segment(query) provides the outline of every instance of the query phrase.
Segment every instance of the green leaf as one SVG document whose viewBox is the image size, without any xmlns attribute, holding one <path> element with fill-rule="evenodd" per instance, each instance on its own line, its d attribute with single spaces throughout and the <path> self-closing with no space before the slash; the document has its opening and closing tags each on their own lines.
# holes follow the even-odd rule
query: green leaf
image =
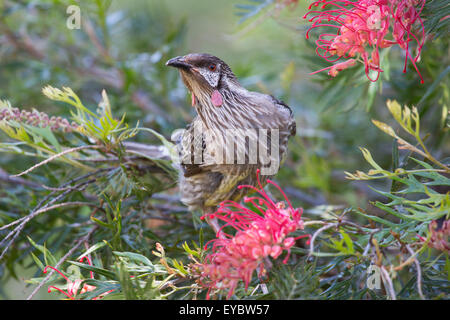
<svg viewBox="0 0 450 320">
<path fill-rule="evenodd" d="M 359 210 L 357 210 L 353 211 L 369 219 L 377 222 L 388 226 L 391 227 L 397 227 L 397 224 L 384 219 L 379 217 L 367 214 Z"/>
<path fill-rule="evenodd" d="M 45 267 L 42 263 L 33 253 L 34 252 L 30 252 L 31 255 L 34 261 L 42 271 L 46 268 Z"/>
<path fill-rule="evenodd" d="M 43 128 L 30 126 L 24 124 L 22 125 L 28 129 L 28 130 L 32 132 L 38 136 L 40 136 L 47 140 L 51 145 L 55 147 L 56 152 L 59 153 L 63 150 L 62 149 L 58 141 L 50 128 L 48 127 Z"/>
<path fill-rule="evenodd" d="M 112 230 L 115 230 L 114 226 L 110 224 L 104 222 L 94 217 L 90 217 L 91 220 L 99 225 Z"/>
<path fill-rule="evenodd" d="M 40 251 L 44 256 L 44 261 L 46 265 L 54 266 L 57 264 L 57 260 L 45 246 L 37 244 L 28 236 L 27 237 L 27 238 L 33 247 L 34 247 Z"/>
<path fill-rule="evenodd" d="M 346 245 L 347 249 L 347 253 L 350 254 L 354 254 L 355 251 L 354 250 L 353 242 L 349 235 L 342 230 L 340 232 Z"/>
<path fill-rule="evenodd" d="M 81 260 L 83 257 L 87 256 L 93 252 L 107 245 L 106 244 L 105 242 L 98 242 L 89 248 L 75 260 Z"/>
<path fill-rule="evenodd" d="M 146 266 L 149 266 L 154 267 L 154 264 L 146 257 L 140 254 L 131 252 L 123 252 L 113 251 L 113 254 L 120 257 L 125 257 L 129 259 L 131 261 L 141 263 Z"/>
</svg>

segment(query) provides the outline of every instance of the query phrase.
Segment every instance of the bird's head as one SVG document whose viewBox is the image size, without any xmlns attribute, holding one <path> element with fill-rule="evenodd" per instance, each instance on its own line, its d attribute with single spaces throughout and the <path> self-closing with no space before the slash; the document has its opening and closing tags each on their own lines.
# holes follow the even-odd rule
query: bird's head
<svg viewBox="0 0 450 320">
<path fill-rule="evenodd" d="M 192 94 L 192 102 L 193 106 L 197 103 L 196 99 L 210 99 L 215 106 L 220 106 L 223 102 L 221 92 L 232 89 L 231 87 L 236 87 L 240 85 L 229 66 L 222 60 L 212 55 L 203 53 L 192 53 L 187 55 L 173 58 L 167 61 L 165 65 L 177 68 L 180 72 L 183 82 Z"/>
</svg>

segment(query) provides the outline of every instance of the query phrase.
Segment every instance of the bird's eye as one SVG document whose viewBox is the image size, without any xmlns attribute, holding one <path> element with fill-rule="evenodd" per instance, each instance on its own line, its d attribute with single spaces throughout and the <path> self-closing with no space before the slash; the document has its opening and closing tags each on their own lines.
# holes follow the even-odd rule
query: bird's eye
<svg viewBox="0 0 450 320">
<path fill-rule="evenodd" d="M 216 65 L 214 64 L 210 64 L 212 65 L 208 65 L 210 66 L 208 67 L 210 71 L 215 71 L 216 69 Z"/>
</svg>

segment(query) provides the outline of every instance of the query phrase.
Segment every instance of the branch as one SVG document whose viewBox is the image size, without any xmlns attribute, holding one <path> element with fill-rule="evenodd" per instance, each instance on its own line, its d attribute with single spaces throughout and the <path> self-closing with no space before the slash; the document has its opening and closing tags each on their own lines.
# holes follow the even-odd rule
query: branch
<svg viewBox="0 0 450 320">
<path fill-rule="evenodd" d="M 387 283 L 387 288 L 390 296 L 392 300 L 396 300 L 396 295 L 395 290 L 394 290 L 392 281 L 387 271 L 383 266 L 380 267 L 381 273 L 381 275 L 386 286 Z"/>
<path fill-rule="evenodd" d="M 35 189 L 42 189 L 41 185 L 32 181 L 28 181 L 28 180 L 22 178 L 14 177 L 10 176 L 7 172 L 0 168 L 0 180 L 6 182 L 4 183 L 13 184 L 18 184 Z"/>
<path fill-rule="evenodd" d="M 423 295 L 422 288 L 422 274 L 420 264 L 417 258 L 414 257 L 418 254 L 414 252 L 409 245 L 405 245 L 406 248 L 411 255 L 410 259 L 413 258 L 416 267 L 417 273 L 417 287 L 418 293 L 421 299 L 424 300 L 425 300 L 425 296 Z"/>
<path fill-rule="evenodd" d="M 314 251 L 314 242 L 317 236 L 324 231 L 333 227 L 336 227 L 340 224 L 336 223 L 331 223 L 333 224 L 329 224 L 322 227 L 315 232 L 311 238 L 310 243 L 310 249 L 309 256 L 313 255 Z"/>
</svg>

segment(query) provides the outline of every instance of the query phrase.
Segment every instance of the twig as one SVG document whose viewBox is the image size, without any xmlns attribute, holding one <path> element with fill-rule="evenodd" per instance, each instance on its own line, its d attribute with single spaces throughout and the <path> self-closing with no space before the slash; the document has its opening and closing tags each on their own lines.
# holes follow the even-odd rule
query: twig
<svg viewBox="0 0 450 320">
<path fill-rule="evenodd" d="M 413 252 L 412 256 L 411 256 L 405 261 L 399 265 L 394 268 L 395 272 L 396 271 L 402 270 L 405 267 L 411 264 L 416 260 L 415 256 L 416 256 L 418 252 Z"/>
<path fill-rule="evenodd" d="M 42 188 L 41 185 L 35 182 L 26 180 L 22 178 L 15 178 L 10 176 L 7 172 L 0 168 L 0 180 L 11 184 L 18 184 L 22 185 L 35 189 L 40 189 Z"/>
<path fill-rule="evenodd" d="M 374 233 L 371 233 L 371 234 L 369 238 L 368 242 L 364 250 L 362 255 L 363 257 L 367 256 L 368 253 L 370 249 L 371 245 L 371 243 Z"/>
<path fill-rule="evenodd" d="M 80 162 L 95 162 L 99 163 L 116 162 L 128 162 L 133 161 L 139 159 L 141 159 L 141 157 L 137 156 L 132 156 L 130 157 L 123 157 L 122 160 L 116 157 L 102 158 L 73 158 L 72 160 Z"/>
<path fill-rule="evenodd" d="M 31 215 L 37 210 L 47 201 L 53 196 L 55 192 L 52 192 L 41 200 L 35 207 L 29 215 L 23 217 L 18 219 L 7 225 L 2 226 L 0 229 L 0 231 L 16 224 L 26 219 Z M 0 247 L 7 238 L 11 235 L 7 235 L 0 243 Z M 47 206 L 49 204 L 48 202 Z"/>
<path fill-rule="evenodd" d="M 56 192 L 60 192 L 65 191 L 71 189 L 71 186 L 67 187 L 51 187 L 44 185 L 42 185 L 43 188 L 50 191 Z"/>
<path fill-rule="evenodd" d="M 90 172 L 86 174 L 72 179 L 68 181 L 59 187 L 61 189 L 66 187 L 81 180 L 85 179 L 98 174 L 105 171 L 110 171 L 116 169 L 116 167 L 110 167 L 106 168 L 102 168 L 97 170 L 93 172 Z M 66 189 L 67 191 L 67 188 Z"/>
<path fill-rule="evenodd" d="M 74 188 L 70 185 L 72 184 L 79 181 L 84 179 L 98 174 L 104 171 L 108 171 L 116 169 L 116 167 L 110 167 L 108 168 L 103 168 L 96 170 L 98 171 L 88 173 L 82 176 L 70 180 L 59 187 L 51 187 L 44 185 L 42 185 L 43 188 L 54 192 L 50 193 L 52 194 L 55 192 L 64 191 Z M 95 178 L 94 181 L 96 180 Z"/>
<path fill-rule="evenodd" d="M 406 248 L 411 255 L 411 258 L 414 257 L 414 262 L 416 267 L 417 273 L 417 287 L 418 293 L 421 299 L 424 300 L 425 300 L 425 296 L 423 295 L 422 288 L 422 274 L 420 264 L 417 258 L 415 258 L 415 257 L 417 253 L 414 252 L 409 245 L 405 245 Z"/>
<path fill-rule="evenodd" d="M 4 225 L 0 227 L 0 231 L 1 231 L 10 227 L 20 222 L 26 218 L 27 217 L 23 217 L 21 218 L 20 218 L 6 225 Z"/>
<path fill-rule="evenodd" d="M 89 184 L 96 180 L 92 178 L 90 181 L 84 182 L 72 187 L 72 188 L 67 190 L 61 194 L 57 196 L 44 205 L 42 204 L 47 201 L 52 193 L 48 196 L 35 207 L 30 214 L 25 217 L 20 219 L 21 223 L 13 230 L 8 234 L 6 236 L 0 243 L 0 247 L 4 245 L 5 241 L 12 237 L 12 238 L 9 242 L 5 247 L 0 256 L 0 261 L 7 251 L 21 232 L 25 226 L 28 222 L 39 214 L 46 211 L 42 209 L 45 209 L 55 202 L 63 198 L 68 194 L 74 190 L 82 191 L 82 190 L 86 189 Z"/>
<path fill-rule="evenodd" d="M 43 185 L 38 186 L 51 191 L 53 191 L 43 199 L 40 202 L 33 210 L 31 214 L 36 210 L 40 210 L 38 209 L 57 192 L 62 191 L 68 191 L 68 190 L 72 191 L 77 189 L 81 185 L 75 186 L 68 186 L 71 184 L 79 181 L 102 172 L 107 171 L 114 169 L 114 167 L 104 168 L 98 170 L 73 179 L 65 183 L 59 187 L 50 187 Z M 0 231 L 8 228 L 19 223 L 24 220 L 29 216 L 27 215 L 12 222 L 6 225 L 0 226 Z M 92 183 L 96 181 L 96 179 L 93 179 L 87 182 Z M 0 245 L 2 244 L 5 239 L 3 239 Z M 19 179 L 22 180 L 24 179 Z"/>
<path fill-rule="evenodd" d="M 73 201 L 75 202 L 69 202 L 61 203 L 41 209 L 35 212 L 36 215 L 52 210 L 62 207 L 69 206 L 89 206 L 97 208 L 99 207 L 95 204 L 87 202 L 77 201 Z"/>
<path fill-rule="evenodd" d="M 374 229 L 369 232 L 370 231 L 367 231 L 363 230 L 363 228 L 356 224 L 352 222 L 348 221 L 341 221 L 334 223 L 328 224 L 320 228 L 315 232 L 311 238 L 310 243 L 310 249 L 309 256 L 313 255 L 315 253 L 314 250 L 314 242 L 317 236 L 324 231 L 333 227 L 338 227 L 341 225 L 348 225 L 357 228 L 359 232 L 364 233 L 369 233 L 372 235 L 375 233 L 379 231 L 379 229 Z M 324 224 L 327 222 L 319 221 L 308 221 L 304 223 L 304 225 L 305 226 L 316 224 Z M 365 251 L 368 250 L 368 247 L 366 247 Z"/>
<path fill-rule="evenodd" d="M 387 283 L 387 288 L 390 296 L 392 300 L 396 300 L 396 295 L 395 290 L 394 290 L 392 281 L 388 273 L 384 267 L 385 266 L 381 266 L 380 268 L 381 272 L 381 275 L 385 284 L 385 287 Z"/>
<path fill-rule="evenodd" d="M 181 202 L 180 197 L 176 195 L 171 195 L 163 193 L 157 193 L 152 195 L 152 198 L 158 200 L 163 200 L 169 202 Z"/>
<path fill-rule="evenodd" d="M 303 223 L 303 226 L 306 227 L 311 225 L 320 224 L 326 224 L 327 222 L 319 220 L 310 220 L 312 221 L 307 221 Z"/>
<path fill-rule="evenodd" d="M 317 236 L 324 231 L 333 227 L 336 227 L 340 224 L 336 223 L 331 223 L 333 224 L 326 225 L 322 227 L 315 232 L 311 238 L 310 243 L 310 249 L 309 256 L 313 255 L 314 251 L 314 242 Z"/>
<path fill-rule="evenodd" d="M 72 184 L 82 180 L 98 174 L 105 171 L 109 171 L 114 169 L 114 167 L 107 168 L 103 168 L 96 171 L 92 172 L 86 174 L 70 180 L 62 185 L 61 185 L 60 189 L 66 188 L 64 192 L 57 196 L 52 198 L 56 191 L 52 191 L 50 194 L 43 198 L 33 210 L 26 216 L 22 218 L 18 219 L 22 223 L 12 231 L 4 238 L 0 242 L 0 246 L 1 248 L 7 239 L 12 238 L 6 246 L 0 255 L 0 260 L 1 260 L 9 248 L 14 242 L 24 227 L 26 223 L 27 223 L 36 216 L 37 216 L 36 211 L 38 211 L 49 206 L 59 200 L 63 198 L 71 192 L 75 190 L 82 191 L 88 187 L 91 183 L 95 182 L 99 178 L 93 178 L 89 180 L 67 188 L 66 187 Z M 17 224 L 15 221 L 7 226 L 11 226 Z"/>
<path fill-rule="evenodd" d="M 78 239 L 73 247 L 60 259 L 54 267 L 56 269 L 69 257 L 77 250 L 80 245 L 89 239 L 89 238 L 92 234 L 97 228 L 97 226 L 94 226 L 86 235 Z M 52 269 L 49 273 L 40 283 L 27 298 L 27 300 L 31 300 L 34 296 L 42 287 L 48 281 L 55 271 Z"/>
</svg>

